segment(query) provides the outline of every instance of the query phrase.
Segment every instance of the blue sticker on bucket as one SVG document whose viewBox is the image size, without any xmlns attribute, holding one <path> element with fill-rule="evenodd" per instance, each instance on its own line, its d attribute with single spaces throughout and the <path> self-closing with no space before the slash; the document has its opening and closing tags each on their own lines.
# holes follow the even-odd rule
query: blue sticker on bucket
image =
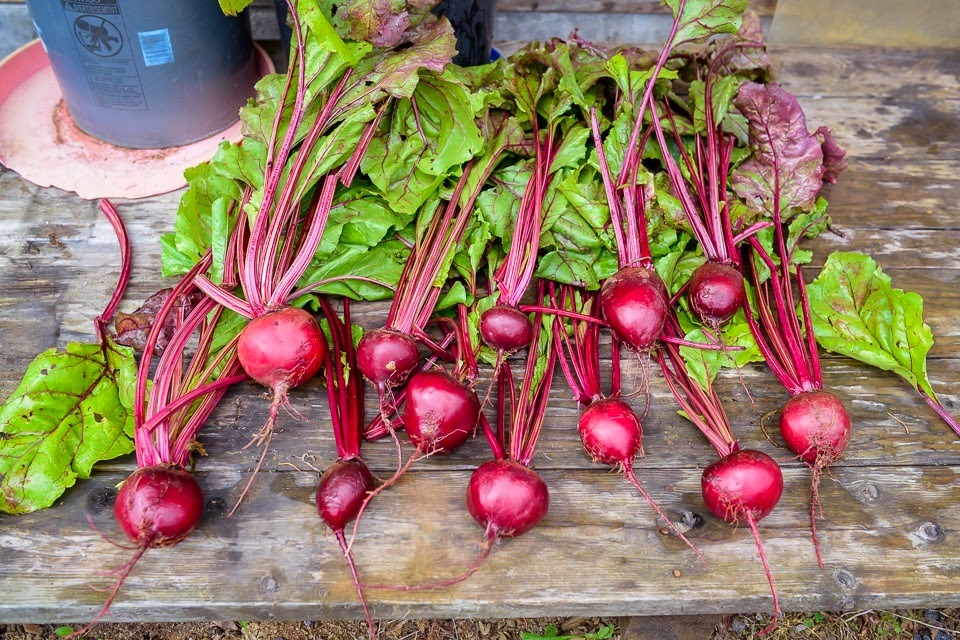
<svg viewBox="0 0 960 640">
<path fill-rule="evenodd" d="M 174 58 L 172 46 L 168 29 L 161 29 L 152 31 L 142 32 L 138 33 L 140 44 L 145 66 L 149 67 L 166 64 L 174 62 Z"/>
</svg>

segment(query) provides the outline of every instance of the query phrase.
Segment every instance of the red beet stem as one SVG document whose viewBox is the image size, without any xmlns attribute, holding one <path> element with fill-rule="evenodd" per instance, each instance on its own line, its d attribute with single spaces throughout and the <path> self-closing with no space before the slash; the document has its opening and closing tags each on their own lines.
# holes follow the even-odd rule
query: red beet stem
<svg viewBox="0 0 960 640">
<path fill-rule="evenodd" d="M 767 635 L 775 629 L 778 620 L 782 615 L 772 575 L 765 553 L 763 542 L 758 530 L 756 522 L 752 515 L 749 511 L 744 514 L 755 541 L 764 570 L 771 592 L 773 600 L 773 616 L 769 623 L 758 635 Z"/>
<path fill-rule="evenodd" d="M 351 550 L 347 544 L 343 530 L 339 530 L 334 532 L 336 538 L 344 556 L 348 564 L 358 597 L 360 601 L 368 627 L 371 640 L 376 640 L 377 634 L 377 627 L 370 613 L 367 601 L 364 595 L 361 583 Z"/>
</svg>

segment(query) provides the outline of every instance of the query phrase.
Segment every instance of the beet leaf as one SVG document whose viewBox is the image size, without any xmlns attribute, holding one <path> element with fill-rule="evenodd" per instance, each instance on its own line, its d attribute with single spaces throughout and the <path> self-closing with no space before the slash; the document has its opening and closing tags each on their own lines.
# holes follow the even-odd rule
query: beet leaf
<svg viewBox="0 0 960 640">
<path fill-rule="evenodd" d="M 70 343 L 63 350 L 55 348 L 40 354 L 28 367 L 20 384 L 0 410 L 0 512 L 22 514 L 50 506 L 77 478 L 88 479 L 95 462 L 116 457 L 133 451 L 133 402 L 132 385 L 137 372 L 131 348 L 116 346 L 108 337 L 105 345 Z"/>
<path fill-rule="evenodd" d="M 823 184 L 824 168 L 824 156 L 819 138 L 808 131 L 804 115 L 797 99 L 776 84 L 761 85 L 754 83 L 743 83 L 734 104 L 748 120 L 753 156 L 740 165 L 731 176 L 733 189 L 753 210 L 772 218 L 776 210 L 785 222 L 796 211 L 808 211 L 813 208 Z"/>
<path fill-rule="evenodd" d="M 885 371 L 890 371 L 904 378 L 955 432 L 960 436 L 960 426 L 942 404 L 931 386 L 926 369 L 926 359 L 934 341 L 930 327 L 922 321 L 923 301 L 918 294 L 893 287 L 890 279 L 870 256 L 858 253 L 836 252 L 829 256 L 819 276 L 807 287 L 815 336 L 819 344 L 827 350 L 855 359 Z"/>
</svg>

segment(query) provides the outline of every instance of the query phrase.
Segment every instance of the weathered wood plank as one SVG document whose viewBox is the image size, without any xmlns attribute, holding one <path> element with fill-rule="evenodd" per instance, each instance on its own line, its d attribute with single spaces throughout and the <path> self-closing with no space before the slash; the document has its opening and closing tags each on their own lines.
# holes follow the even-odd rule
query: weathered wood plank
<svg viewBox="0 0 960 640">
<path fill-rule="evenodd" d="M 451 589 L 422 592 L 370 591 L 373 612 L 376 617 L 508 617 L 518 615 L 628 615 L 764 611 L 770 607 L 767 586 L 747 528 L 734 529 L 706 513 L 699 499 L 699 470 L 684 468 L 642 474 L 643 482 L 669 513 L 695 525 L 688 533 L 711 564 L 707 571 L 677 538 L 660 534 L 652 512 L 620 477 L 599 471 L 543 471 L 552 492 L 551 512 L 529 535 L 502 543 L 475 578 Z M 827 570 L 817 570 L 807 530 L 808 473 L 788 469 L 783 503 L 761 526 L 783 606 L 788 610 L 839 609 L 920 605 L 957 606 L 960 596 L 952 584 L 960 565 L 960 551 L 950 538 L 960 526 L 960 515 L 953 506 L 960 497 L 960 467 L 937 468 L 889 467 L 839 469 L 823 488 L 826 519 L 819 526 Z M 360 613 L 338 549 L 323 532 L 311 501 L 315 474 L 277 473 L 257 485 L 245 510 L 227 520 L 217 507 L 241 478 L 232 473 L 199 474 L 213 507 L 192 537 L 174 549 L 150 551 L 132 575 L 111 614 L 118 620 L 164 620 L 357 617 Z M 20 517 L 16 529 L 0 529 L 0 564 L 4 576 L 0 617 L 9 622 L 88 619 L 99 607 L 103 595 L 88 588 L 108 582 L 94 575 L 104 567 L 120 565 L 129 554 L 103 541 L 86 523 L 87 512 L 106 535 L 118 536 L 104 503 L 119 476 L 100 475 L 50 514 Z M 371 506 L 354 549 L 366 583 L 410 584 L 450 575 L 470 561 L 482 535 L 462 506 L 466 472 L 415 473 Z"/>
<path fill-rule="evenodd" d="M 784 85 L 800 96 L 845 97 L 866 97 L 881 101 L 888 99 L 900 105 L 909 105 L 911 100 L 931 97 L 943 99 L 956 99 L 960 94 L 960 52 L 956 49 L 888 49 L 861 47 L 810 47 L 773 45 L 770 52 L 779 76 Z"/>
<path fill-rule="evenodd" d="M 672 515 L 698 525 L 689 532 L 712 564 L 706 573 L 676 538 L 659 535 L 650 510 L 619 477 L 589 463 L 581 452 L 573 426 L 578 411 L 558 376 L 536 464 L 552 488 L 551 515 L 529 535 L 504 543 L 473 580 L 443 592 L 371 593 L 376 616 L 645 615 L 767 610 L 768 590 L 747 530 L 729 528 L 707 514 L 699 495 L 699 472 L 714 456 L 702 437 L 676 414 L 672 398 L 655 373 L 645 431 L 646 458 L 637 465 L 641 481 Z M 780 506 L 762 527 L 786 609 L 834 609 L 875 606 L 960 605 L 953 581 L 960 570 L 960 552 L 950 538 L 960 525 L 960 442 L 899 378 L 831 356 L 824 360 L 824 381 L 848 402 L 856 426 L 851 446 L 822 488 L 826 520 L 820 524 L 827 570 L 815 569 L 807 530 L 808 470 L 766 441 L 758 425 L 786 397 L 761 365 L 741 372 L 757 401 L 752 405 L 735 374 L 720 382 L 734 426 L 744 445 L 763 449 L 783 458 L 788 487 Z M 845 238 L 826 236 L 816 242 L 811 275 L 830 249 L 861 250 L 875 255 L 899 287 L 919 291 L 926 299 L 926 318 L 937 335 L 929 375 L 951 409 L 958 413 L 960 272 L 956 150 L 936 141 L 947 129 L 923 130 L 932 109 L 946 114 L 960 99 L 954 55 L 904 51 L 794 50 L 781 52 L 783 82 L 799 93 L 813 124 L 827 123 L 850 150 L 851 168 L 828 192 L 832 213 Z M 201 435 L 210 456 L 197 464 L 208 497 L 207 515 L 196 534 L 174 550 L 149 553 L 112 610 L 122 620 L 358 617 L 360 613 L 338 549 L 324 536 L 310 500 L 317 476 L 308 467 L 325 468 L 334 449 L 318 380 L 290 398 L 306 421 L 284 416 L 261 476 L 241 510 L 229 520 L 223 516 L 244 485 L 258 452 L 239 450 L 265 417 L 266 399 L 250 385 L 233 390 Z M 55 190 L 35 188 L 3 170 L 0 186 L 0 397 L 12 391 L 27 361 L 44 348 L 92 336 L 92 320 L 113 289 L 118 255 L 110 228 L 92 204 Z M 69 491 L 59 507 L 21 518 L 0 517 L 0 619 L 12 622 L 92 617 L 104 596 L 86 588 L 98 570 L 123 563 L 125 554 L 100 540 L 85 522 L 88 508 L 101 530 L 118 537 L 108 509 L 110 490 L 134 465 L 129 457 L 99 465 L 94 478 Z M 426 581 L 467 563 L 482 534 L 461 506 L 469 470 L 487 458 L 485 444 L 476 438 L 454 456 L 428 458 L 372 506 L 355 550 L 368 582 Z M 134 278 L 127 309 L 160 287 L 158 235 L 172 226 L 178 193 L 121 204 L 134 242 Z M 390 443 L 365 446 L 365 456 L 381 475 L 395 468 L 397 454 Z M 368 327 L 381 322 L 387 304 L 359 305 L 357 318 Z M 915 109 L 900 88 L 907 73 L 915 80 Z M 634 381 L 638 364 L 626 359 L 624 379 Z M 877 105 L 892 94 L 898 101 Z"/>
<path fill-rule="evenodd" d="M 611 12 L 644 14 L 649 13 L 663 13 L 668 11 L 659 0 L 497 0 L 497 10 L 509 12 L 546 11 L 595 12 Z M 776 0 L 749 0 L 748 7 L 762 15 L 773 15 L 776 7 Z M 274 6 L 272 0 L 255 0 L 252 6 L 265 8 Z M 0 4 L 24 4 L 26 0 L 0 0 Z"/>
</svg>

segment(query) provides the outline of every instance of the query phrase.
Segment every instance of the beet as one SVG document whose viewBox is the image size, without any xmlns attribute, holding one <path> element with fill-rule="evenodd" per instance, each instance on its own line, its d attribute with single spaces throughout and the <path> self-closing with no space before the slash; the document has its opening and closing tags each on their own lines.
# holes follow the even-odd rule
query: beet
<svg viewBox="0 0 960 640">
<path fill-rule="evenodd" d="M 416 343 L 406 334 L 390 329 L 375 329 L 364 334 L 357 348 L 357 366 L 363 376 L 374 384 L 393 386 L 403 384 L 420 363 L 420 357 Z"/>
<path fill-rule="evenodd" d="M 373 476 L 366 465 L 358 458 L 347 460 L 339 460 L 329 467 L 320 477 L 316 498 L 318 513 L 325 523 L 335 532 L 342 532 L 347 524 L 356 517 L 368 493 L 373 490 L 375 484 Z"/>
<path fill-rule="evenodd" d="M 743 304 L 745 294 L 744 279 L 740 271 L 731 265 L 714 262 L 706 262 L 694 271 L 689 281 L 688 298 L 692 309 L 703 322 L 713 327 L 717 326 L 732 317 Z"/>
<path fill-rule="evenodd" d="M 475 470 L 469 482 L 466 497 L 468 511 L 479 524 L 497 537 L 516 537 L 530 530 L 546 515 L 549 507 L 549 492 L 546 484 L 534 470 L 517 462 L 507 459 L 499 459 L 486 462 Z"/>
<path fill-rule="evenodd" d="M 629 465 L 642 450 L 642 429 L 640 421 L 630 406 L 621 400 L 612 398 L 594 401 L 582 412 L 578 424 L 580 437 L 587 454 L 596 462 L 611 465 Z"/>
<path fill-rule="evenodd" d="M 823 469 L 839 459 L 849 442 L 851 431 L 851 421 L 843 403 L 833 393 L 817 390 L 792 396 L 782 407 L 780 419 L 780 431 L 789 448 L 812 468 L 810 513 L 811 531 L 815 554 L 819 567 L 824 568 L 817 532 L 816 521 L 818 514 L 822 515 L 822 506 L 819 494 L 819 487 Z"/>
<path fill-rule="evenodd" d="M 160 465 L 140 468 L 128 477 L 119 491 L 114 504 L 114 516 L 121 529 L 131 541 L 146 547 L 156 547 L 171 546 L 186 538 L 199 522 L 202 514 L 203 504 L 202 491 L 193 476 L 179 467 Z"/>
<path fill-rule="evenodd" d="M 447 453 L 455 449 L 468 439 L 478 424 L 480 409 L 480 403 L 475 392 L 461 383 L 445 371 L 436 369 L 417 373 L 410 380 L 406 387 L 407 392 L 402 421 L 410 439 L 421 453 Z"/>
<path fill-rule="evenodd" d="M 779 465 L 768 455 L 760 451 L 745 449 L 737 450 L 707 467 L 702 474 L 702 492 L 705 504 L 716 516 L 728 522 L 736 522 L 746 517 L 756 522 L 768 515 L 778 503 L 783 489 L 783 478 Z"/>
<path fill-rule="evenodd" d="M 665 286 L 662 280 L 653 269 L 644 267 L 627 267 L 620 270 L 605 281 L 600 291 L 600 305 L 603 316 L 619 339 L 634 351 L 647 351 L 654 346 L 662 333 L 667 314 L 668 298 Z"/>
<path fill-rule="evenodd" d="M 848 444 L 851 433 L 851 421 L 843 403 L 832 393 L 820 390 L 792 396 L 783 406 L 780 417 L 780 431 L 789 448 L 800 456 L 803 461 L 810 464 L 827 465 L 838 459 Z"/>
<path fill-rule="evenodd" d="M 237 344 L 237 357 L 244 371 L 252 378 L 272 390 L 273 394 L 268 417 L 263 428 L 258 432 L 247 446 L 255 444 L 262 447 L 262 453 L 248 481 L 228 517 L 236 511 L 249 490 L 264 460 L 273 435 L 280 406 L 287 403 L 287 389 L 299 386 L 311 378 L 320 370 L 328 350 L 325 337 L 317 322 L 309 312 L 293 307 L 285 307 L 257 317 L 250 321 L 241 332 Z"/>
<path fill-rule="evenodd" d="M 326 341 L 319 325 L 309 312 L 293 307 L 285 307 L 253 319 L 242 329 L 237 345 L 237 356 L 245 372 L 253 379 L 263 385 L 272 389 L 297 387 L 313 377 L 321 368 L 327 348 Z"/>
<path fill-rule="evenodd" d="M 705 503 L 712 513 L 723 520 L 733 523 L 745 520 L 754 539 L 773 598 L 773 615 L 769 624 L 759 635 L 765 635 L 773 629 L 781 614 L 778 598 L 769 564 L 766 557 L 757 522 L 769 514 L 779 501 L 783 488 L 783 478 L 779 465 L 768 455 L 759 451 L 738 449 L 705 468 L 702 478 L 702 492 Z"/>
<path fill-rule="evenodd" d="M 480 317 L 479 330 L 481 337 L 487 345 L 496 350 L 509 353 L 526 347 L 531 343 L 533 336 L 533 325 L 528 315 L 513 307 L 498 305 L 485 311 Z"/>
<path fill-rule="evenodd" d="M 641 485 L 634 472 L 633 466 L 636 455 L 642 454 L 642 425 L 632 408 L 625 402 L 615 397 L 593 401 L 582 413 L 578 424 L 581 440 L 585 450 L 593 461 L 613 466 L 623 473 L 625 477 L 678 537 L 690 547 L 706 567 L 706 562 L 694 544 L 690 542 Z"/>
</svg>

